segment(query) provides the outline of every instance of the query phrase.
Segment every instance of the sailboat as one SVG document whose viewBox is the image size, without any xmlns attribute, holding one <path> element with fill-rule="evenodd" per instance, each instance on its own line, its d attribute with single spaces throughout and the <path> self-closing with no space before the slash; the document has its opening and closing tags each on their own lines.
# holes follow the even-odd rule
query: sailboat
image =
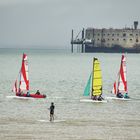
<svg viewBox="0 0 140 140">
<path fill-rule="evenodd" d="M 96 58 L 94 58 L 93 61 L 93 70 L 90 75 L 84 91 L 84 94 L 82 95 L 90 97 L 90 100 L 89 98 L 87 99 L 82 99 L 79 101 L 86 102 L 107 102 L 107 100 L 104 100 L 101 95 L 102 95 L 103 90 L 102 89 L 103 86 L 102 81 L 102 77 L 100 63 L 98 59 Z"/>
<path fill-rule="evenodd" d="M 27 54 L 23 53 L 22 62 L 21 68 L 17 79 L 16 80 L 14 84 L 14 86 L 12 90 L 15 94 L 17 97 L 24 98 L 32 98 L 30 97 L 35 98 L 46 98 L 46 95 L 42 94 L 37 94 L 33 93 L 35 94 L 30 94 L 29 81 L 28 73 L 29 75 L 28 66 L 28 59 Z"/>
<path fill-rule="evenodd" d="M 116 97 L 109 97 L 113 99 L 126 100 L 130 100 L 128 94 L 127 80 L 127 76 L 126 61 L 126 56 L 123 54 L 122 53 L 120 68 L 119 72 L 118 72 L 116 80 L 113 85 L 112 93 L 115 94 Z"/>
</svg>

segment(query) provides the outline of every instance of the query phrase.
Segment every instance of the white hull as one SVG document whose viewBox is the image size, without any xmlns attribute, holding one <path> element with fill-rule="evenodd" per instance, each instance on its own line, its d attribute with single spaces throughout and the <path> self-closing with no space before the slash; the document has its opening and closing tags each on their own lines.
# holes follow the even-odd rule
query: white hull
<svg viewBox="0 0 140 140">
<path fill-rule="evenodd" d="M 132 100 L 129 98 L 124 98 L 112 97 L 107 97 L 104 99 L 111 100 L 125 100 L 123 101 Z"/>
<path fill-rule="evenodd" d="M 28 99 L 33 99 L 35 98 L 28 97 L 16 96 L 6 96 L 7 98 L 12 99 L 23 99 L 30 100 Z"/>
<path fill-rule="evenodd" d="M 101 100 L 103 101 L 89 99 L 80 99 L 80 102 L 85 102 L 98 103 L 107 103 L 107 100 Z"/>
</svg>

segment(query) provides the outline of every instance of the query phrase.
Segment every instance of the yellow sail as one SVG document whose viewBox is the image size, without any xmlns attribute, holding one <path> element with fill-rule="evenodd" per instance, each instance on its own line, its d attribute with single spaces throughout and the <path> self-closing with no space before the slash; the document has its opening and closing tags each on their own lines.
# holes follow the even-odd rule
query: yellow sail
<svg viewBox="0 0 140 140">
<path fill-rule="evenodd" d="M 94 58 L 93 61 L 93 69 L 92 84 L 92 96 L 96 96 L 94 95 L 98 96 L 102 94 L 102 78 L 100 64 L 99 60 L 96 58 Z"/>
</svg>

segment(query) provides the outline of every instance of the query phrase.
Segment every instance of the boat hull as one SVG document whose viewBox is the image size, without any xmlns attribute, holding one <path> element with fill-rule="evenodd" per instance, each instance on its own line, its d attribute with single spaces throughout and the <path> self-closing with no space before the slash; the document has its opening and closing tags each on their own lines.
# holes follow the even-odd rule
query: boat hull
<svg viewBox="0 0 140 140">
<path fill-rule="evenodd" d="M 86 99 L 80 99 L 80 102 L 85 102 L 98 103 L 107 103 L 107 100 L 100 100 L 102 101 L 98 100 Z"/>
<path fill-rule="evenodd" d="M 5 96 L 9 99 L 19 99 L 32 100 L 36 98 L 31 98 L 22 96 L 18 96 L 14 95 L 16 96 Z"/>
<path fill-rule="evenodd" d="M 107 100 L 120 100 L 127 101 L 132 99 L 129 98 L 124 98 L 112 97 L 106 97 Z"/>
<path fill-rule="evenodd" d="M 16 96 L 21 97 L 34 98 L 46 98 L 46 95 L 42 94 L 38 95 L 39 94 L 30 94 L 28 97 L 27 94 L 16 94 Z"/>
</svg>

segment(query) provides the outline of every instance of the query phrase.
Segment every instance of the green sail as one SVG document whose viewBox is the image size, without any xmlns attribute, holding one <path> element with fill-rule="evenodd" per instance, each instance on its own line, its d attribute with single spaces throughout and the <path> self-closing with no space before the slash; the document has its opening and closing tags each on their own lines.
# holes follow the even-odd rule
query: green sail
<svg viewBox="0 0 140 140">
<path fill-rule="evenodd" d="M 87 83 L 85 88 L 83 96 L 84 95 L 85 96 L 89 96 L 90 95 L 90 91 L 91 79 L 91 73 Z"/>
</svg>

